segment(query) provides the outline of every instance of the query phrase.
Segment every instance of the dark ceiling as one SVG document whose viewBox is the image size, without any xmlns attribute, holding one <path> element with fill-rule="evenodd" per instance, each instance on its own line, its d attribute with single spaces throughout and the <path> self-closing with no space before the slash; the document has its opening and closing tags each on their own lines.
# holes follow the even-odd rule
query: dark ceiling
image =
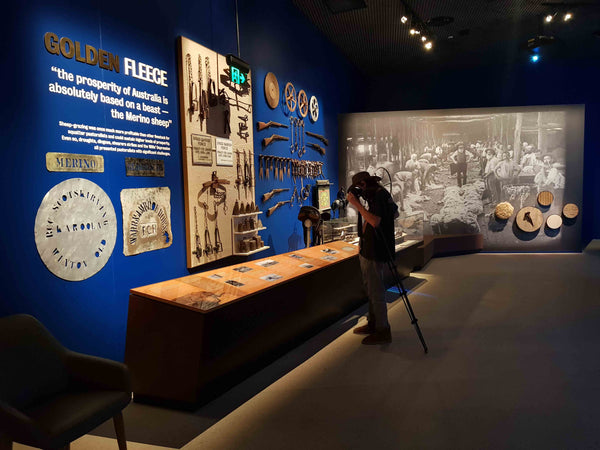
<svg viewBox="0 0 600 450">
<path fill-rule="evenodd" d="M 553 37 L 553 44 L 540 47 L 541 60 L 565 60 L 584 57 L 591 51 L 597 57 L 600 53 L 600 0 L 577 1 L 512 0 L 292 0 L 295 6 L 353 63 L 363 72 L 370 75 L 393 73 L 400 70 L 496 64 L 500 61 L 510 62 L 528 59 L 530 52 L 525 48 L 528 40 L 539 35 Z M 411 21 L 422 28 L 423 33 L 432 39 L 433 49 L 425 50 L 419 37 L 410 36 Z M 567 10 L 573 13 L 573 20 L 563 22 L 563 15 Z M 353 3 L 362 3 L 364 7 L 340 12 L 333 11 L 351 8 Z M 549 24 L 544 23 L 544 16 L 557 13 Z M 444 16 L 454 19 L 448 24 L 438 24 Z M 404 25 L 401 21 L 403 14 L 412 19 Z"/>
</svg>

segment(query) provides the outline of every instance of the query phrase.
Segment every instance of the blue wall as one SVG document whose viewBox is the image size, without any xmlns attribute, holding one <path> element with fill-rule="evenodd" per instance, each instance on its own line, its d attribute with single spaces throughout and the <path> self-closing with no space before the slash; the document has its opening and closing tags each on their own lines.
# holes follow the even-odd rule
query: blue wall
<svg viewBox="0 0 600 450">
<path fill-rule="evenodd" d="M 22 312 L 34 314 L 66 345 L 74 350 L 121 360 L 124 354 L 129 289 L 135 287 L 187 275 L 184 241 L 184 209 L 177 95 L 176 36 L 183 35 L 222 54 L 237 53 L 234 1 L 212 0 L 163 2 L 130 0 L 75 3 L 58 0 L 49 2 L 11 2 L 6 17 L 8 39 L 2 40 L 3 62 L 3 100 L 2 117 L 4 142 L 1 189 L 5 197 L 1 238 L 3 291 L 0 295 L 0 316 Z M 90 153 L 86 147 L 62 146 L 56 122 L 58 117 L 113 128 L 145 130 L 144 126 L 122 125 L 111 119 L 108 107 L 90 107 L 48 96 L 49 66 L 58 64 L 107 81 L 119 80 L 116 74 L 49 54 L 43 46 L 43 35 L 48 31 L 152 65 L 168 71 L 169 87 L 159 91 L 169 97 L 173 125 L 165 132 L 171 139 L 171 157 L 165 157 L 165 178 L 126 177 L 123 157 L 135 155 L 104 152 L 105 172 L 88 174 L 47 172 L 44 155 L 48 152 Z M 331 138 L 326 161 L 328 175 L 337 190 L 337 159 L 336 154 L 337 114 L 357 110 L 344 94 L 359 77 L 331 45 L 325 42 L 289 2 L 274 1 L 240 1 L 241 56 L 253 65 L 255 93 L 254 120 L 287 120 L 279 110 L 273 111 L 266 106 L 262 86 L 265 73 L 273 70 L 283 86 L 287 80 L 319 98 L 322 118 L 310 129 Z M 111 198 L 117 217 L 117 239 L 111 258 L 101 271 L 84 281 L 71 282 L 60 279 L 48 271 L 38 254 L 34 239 L 34 223 L 38 208 L 46 192 L 61 181 L 75 177 L 87 178 L 100 186 Z M 123 255 L 122 214 L 119 195 L 123 188 L 170 187 L 173 243 L 169 248 L 127 257 Z M 269 228 L 263 237 L 277 254 L 288 250 L 288 239 L 298 221 L 296 207 L 264 221 Z M 255 133 L 255 149 L 258 154 L 263 133 Z M 259 183 L 256 191 L 259 196 L 271 186 Z M 145 84 L 132 80 L 130 84 L 142 90 Z M 159 132 L 154 127 L 145 132 Z"/>
<path fill-rule="evenodd" d="M 489 59 L 483 64 L 460 68 L 442 65 L 427 69 L 371 78 L 365 107 L 365 111 L 389 111 L 516 106 L 585 104 L 584 164 L 583 183 L 584 193 L 581 217 L 582 223 L 582 241 L 584 246 L 592 239 L 600 238 L 600 212 L 596 206 L 600 198 L 600 179 L 596 173 L 600 165 L 599 147 L 600 139 L 600 90 L 598 86 L 600 49 L 598 42 L 590 41 L 587 53 L 584 48 L 576 49 L 565 47 L 562 53 L 556 53 L 536 64 L 531 64 L 522 52 L 490 64 Z M 398 86 L 398 89 L 388 89 L 381 95 L 381 86 Z"/>
</svg>

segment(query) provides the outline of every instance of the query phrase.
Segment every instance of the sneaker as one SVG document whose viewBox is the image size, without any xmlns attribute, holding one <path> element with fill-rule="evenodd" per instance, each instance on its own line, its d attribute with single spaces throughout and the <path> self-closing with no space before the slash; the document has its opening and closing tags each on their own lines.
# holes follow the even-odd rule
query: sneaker
<svg viewBox="0 0 600 450">
<path fill-rule="evenodd" d="M 372 334 L 375 330 L 373 327 L 368 324 L 367 325 L 361 326 L 353 329 L 353 333 L 356 334 L 363 335 L 367 335 Z"/>
<path fill-rule="evenodd" d="M 362 344 L 369 345 L 377 345 L 390 343 L 392 342 L 391 331 L 388 327 L 387 329 L 375 332 L 366 337 L 362 340 Z"/>
</svg>

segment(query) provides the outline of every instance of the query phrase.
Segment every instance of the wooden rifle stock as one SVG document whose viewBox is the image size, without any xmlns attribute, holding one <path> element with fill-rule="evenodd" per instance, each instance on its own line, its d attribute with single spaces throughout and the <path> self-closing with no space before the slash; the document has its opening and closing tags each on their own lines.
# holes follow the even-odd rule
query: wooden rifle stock
<svg viewBox="0 0 600 450">
<path fill-rule="evenodd" d="M 326 151 L 324 148 L 317 144 L 309 142 L 307 145 L 316 150 L 322 155 L 325 155 Z"/>
<path fill-rule="evenodd" d="M 289 191 L 289 188 L 281 188 L 277 189 L 274 189 L 262 195 L 262 202 L 265 202 L 272 198 L 275 194 L 287 191 Z"/>
<path fill-rule="evenodd" d="M 288 128 L 288 126 L 287 125 L 276 122 L 271 121 L 267 122 L 259 122 L 261 121 L 257 122 L 257 130 L 260 131 L 270 127 L 281 127 Z"/>
<path fill-rule="evenodd" d="M 307 135 L 318 139 L 322 142 L 327 146 L 328 146 L 328 140 L 323 136 L 309 131 L 305 131 L 306 136 Z"/>
<path fill-rule="evenodd" d="M 287 203 L 291 202 L 291 200 L 287 200 L 285 201 L 281 201 L 279 202 L 275 205 L 267 210 L 266 214 L 268 218 L 276 209 L 277 209 Z"/>
<path fill-rule="evenodd" d="M 280 135 L 274 134 L 270 137 L 266 138 L 263 139 L 263 147 L 266 147 L 276 140 L 289 140 L 289 138 Z"/>
</svg>

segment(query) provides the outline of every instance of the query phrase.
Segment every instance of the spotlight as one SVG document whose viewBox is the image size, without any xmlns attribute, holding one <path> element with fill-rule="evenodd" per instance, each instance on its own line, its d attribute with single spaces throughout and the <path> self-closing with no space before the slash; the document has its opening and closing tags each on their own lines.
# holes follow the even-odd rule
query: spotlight
<svg viewBox="0 0 600 450">
<path fill-rule="evenodd" d="M 406 16 L 402 16 L 401 18 L 401 22 L 402 24 L 406 24 L 408 20 L 408 17 Z"/>
<path fill-rule="evenodd" d="M 535 53 L 530 55 L 530 60 L 532 63 L 536 63 L 538 62 L 540 58 L 539 54 L 538 54 Z"/>
<path fill-rule="evenodd" d="M 426 50 L 431 50 L 433 45 L 431 41 L 424 43 L 424 46 Z"/>
<path fill-rule="evenodd" d="M 554 17 L 555 16 L 551 14 L 547 14 L 549 15 L 546 15 L 544 20 L 545 20 L 546 23 L 549 23 L 553 21 Z"/>
<path fill-rule="evenodd" d="M 427 37 L 426 36 L 422 36 L 421 39 L 424 43 L 425 42 L 427 41 Z"/>
<path fill-rule="evenodd" d="M 417 33 L 416 29 L 412 28 L 410 30 L 410 34 L 413 35 L 415 35 Z"/>
<path fill-rule="evenodd" d="M 573 18 L 573 14 L 569 12 L 568 12 L 563 16 L 563 20 L 566 22 L 569 21 Z"/>
</svg>

